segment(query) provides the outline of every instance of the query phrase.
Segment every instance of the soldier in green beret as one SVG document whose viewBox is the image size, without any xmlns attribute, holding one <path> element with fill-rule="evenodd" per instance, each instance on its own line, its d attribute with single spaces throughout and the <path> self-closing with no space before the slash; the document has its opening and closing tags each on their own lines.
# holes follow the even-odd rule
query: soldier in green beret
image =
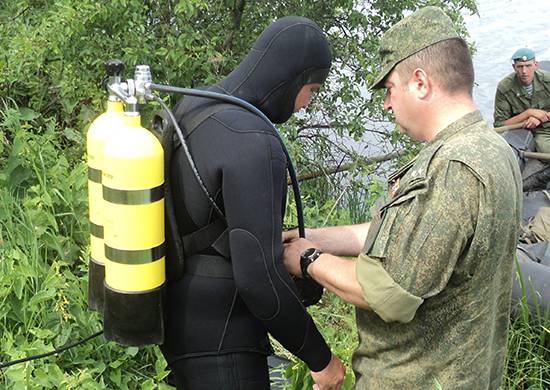
<svg viewBox="0 0 550 390">
<path fill-rule="evenodd" d="M 550 72 L 539 70 L 534 51 L 528 48 L 519 48 L 512 57 L 514 71 L 499 82 L 495 96 L 494 119 L 494 127 L 523 123 L 523 128 L 533 129 L 536 146 L 538 151 L 550 154 Z"/>
<path fill-rule="evenodd" d="M 445 389 L 497 389 L 501 381 L 506 350 L 513 268 L 522 197 L 520 173 L 514 153 L 502 138 L 490 129 L 473 102 L 472 95 L 474 76 L 472 61 L 467 45 L 457 34 L 449 17 L 438 7 L 425 7 L 403 19 L 384 34 L 380 46 L 381 70 L 372 87 L 385 89 L 384 107 L 392 112 L 401 130 L 413 139 L 425 141 L 425 146 L 415 159 L 390 177 L 387 196 L 379 201 L 371 223 L 306 230 L 306 239 L 299 239 L 295 231 L 284 233 L 285 264 L 290 272 L 299 277 L 311 278 L 357 307 L 356 317 L 360 341 L 352 359 L 357 389 L 432 389 L 440 386 Z M 338 256 L 357 256 L 354 261 Z"/>
</svg>

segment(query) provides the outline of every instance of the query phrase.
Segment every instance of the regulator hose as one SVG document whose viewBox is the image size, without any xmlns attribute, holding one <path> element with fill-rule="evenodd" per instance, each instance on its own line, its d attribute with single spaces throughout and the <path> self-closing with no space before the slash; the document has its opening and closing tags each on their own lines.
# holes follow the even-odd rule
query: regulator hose
<svg viewBox="0 0 550 390">
<path fill-rule="evenodd" d="M 184 139 L 183 134 L 174 116 L 172 111 L 160 97 L 153 95 L 148 98 L 152 98 L 159 103 L 169 116 L 173 124 L 189 164 L 198 183 L 204 193 L 207 197 L 214 208 L 217 214 L 223 219 L 225 219 L 223 212 L 222 212 L 204 184 L 188 148 L 187 144 Z"/>
<path fill-rule="evenodd" d="M 214 99 L 237 105 L 261 117 L 270 126 L 280 143 L 288 162 L 287 167 L 291 181 L 296 207 L 299 236 L 305 238 L 305 229 L 303 213 L 303 209 L 297 177 L 291 158 L 285 145 L 279 133 L 275 127 L 262 111 L 251 104 L 239 98 L 229 95 L 208 91 L 204 91 L 152 83 L 148 85 L 150 89 L 163 92 L 176 93 L 198 97 Z M 146 97 L 158 101 L 167 112 L 174 124 L 177 133 L 187 158 L 198 181 L 203 191 L 207 195 L 217 212 L 222 216 L 221 212 L 204 185 L 197 170 L 191 155 L 188 150 L 187 146 L 182 133 L 172 112 L 160 98 L 151 95 Z"/>
</svg>

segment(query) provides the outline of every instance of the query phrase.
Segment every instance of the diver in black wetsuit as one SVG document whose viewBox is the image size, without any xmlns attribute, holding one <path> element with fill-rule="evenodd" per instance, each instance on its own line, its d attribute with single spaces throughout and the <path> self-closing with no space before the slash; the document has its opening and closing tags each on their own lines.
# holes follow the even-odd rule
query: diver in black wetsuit
<svg viewBox="0 0 550 390">
<path fill-rule="evenodd" d="M 333 355 L 297 296 L 295 285 L 283 265 L 281 236 L 287 184 L 287 161 L 281 145 L 271 126 L 258 116 L 237 106 L 205 98 L 185 97 L 174 107 L 175 114 L 204 185 L 216 203 L 216 208 L 201 189 L 177 138 L 171 139 L 167 177 L 178 233 L 183 242 L 185 271 L 168 284 L 166 333 L 165 342 L 161 348 L 178 383 L 178 389 L 269 389 L 267 357 L 272 351 L 268 338 L 268 332 L 288 350 L 306 362 L 319 389 L 337 389 L 343 380 L 344 369 L 340 360 Z M 273 123 L 284 123 L 296 111 L 308 104 L 311 93 L 325 81 L 332 63 L 327 39 L 315 23 L 303 17 L 285 17 L 274 22 L 263 31 L 248 54 L 237 68 L 218 84 L 207 89 L 241 98 L 261 110 Z"/>
</svg>

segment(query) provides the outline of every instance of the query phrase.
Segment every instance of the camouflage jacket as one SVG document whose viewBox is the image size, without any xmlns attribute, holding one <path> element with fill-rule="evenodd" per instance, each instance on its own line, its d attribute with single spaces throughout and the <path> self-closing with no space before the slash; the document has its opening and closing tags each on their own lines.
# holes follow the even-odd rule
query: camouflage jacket
<svg viewBox="0 0 550 390">
<path fill-rule="evenodd" d="M 356 316 L 360 342 L 353 358 L 357 389 L 435 389 L 438 384 L 444 389 L 498 389 L 501 378 L 506 349 L 513 267 L 522 196 L 520 172 L 513 152 L 500 136 L 488 128 L 478 110 L 465 116 L 442 131 L 419 154 L 411 163 L 391 178 L 389 194 L 370 228 L 363 252 L 358 258 L 357 277 L 371 310 L 357 310 Z"/>
<path fill-rule="evenodd" d="M 521 113 L 529 108 L 536 108 L 550 111 L 550 72 L 540 70 L 536 70 L 533 85 L 533 93 L 531 97 L 527 95 L 517 78 L 515 73 L 512 73 L 499 82 L 495 96 L 494 117 L 494 126 L 499 127 L 504 125 L 504 121 Z M 547 122 L 542 125 L 546 133 L 550 131 L 550 122 Z"/>
</svg>

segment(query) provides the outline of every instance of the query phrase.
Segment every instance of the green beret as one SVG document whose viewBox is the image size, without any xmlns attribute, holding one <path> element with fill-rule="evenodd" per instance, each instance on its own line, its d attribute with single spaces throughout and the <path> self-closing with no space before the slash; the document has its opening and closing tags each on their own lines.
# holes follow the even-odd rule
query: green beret
<svg viewBox="0 0 550 390">
<path fill-rule="evenodd" d="M 398 63 L 425 48 L 441 41 L 459 37 L 450 18 L 438 7 L 429 6 L 420 9 L 403 19 L 387 31 L 381 39 L 379 51 L 380 71 L 369 89 L 383 88 L 383 81 Z"/>
<path fill-rule="evenodd" d="M 513 54 L 512 59 L 512 60 L 517 61 L 526 61 L 531 60 L 535 58 L 535 53 L 532 49 L 526 48 L 520 48 Z"/>
</svg>

